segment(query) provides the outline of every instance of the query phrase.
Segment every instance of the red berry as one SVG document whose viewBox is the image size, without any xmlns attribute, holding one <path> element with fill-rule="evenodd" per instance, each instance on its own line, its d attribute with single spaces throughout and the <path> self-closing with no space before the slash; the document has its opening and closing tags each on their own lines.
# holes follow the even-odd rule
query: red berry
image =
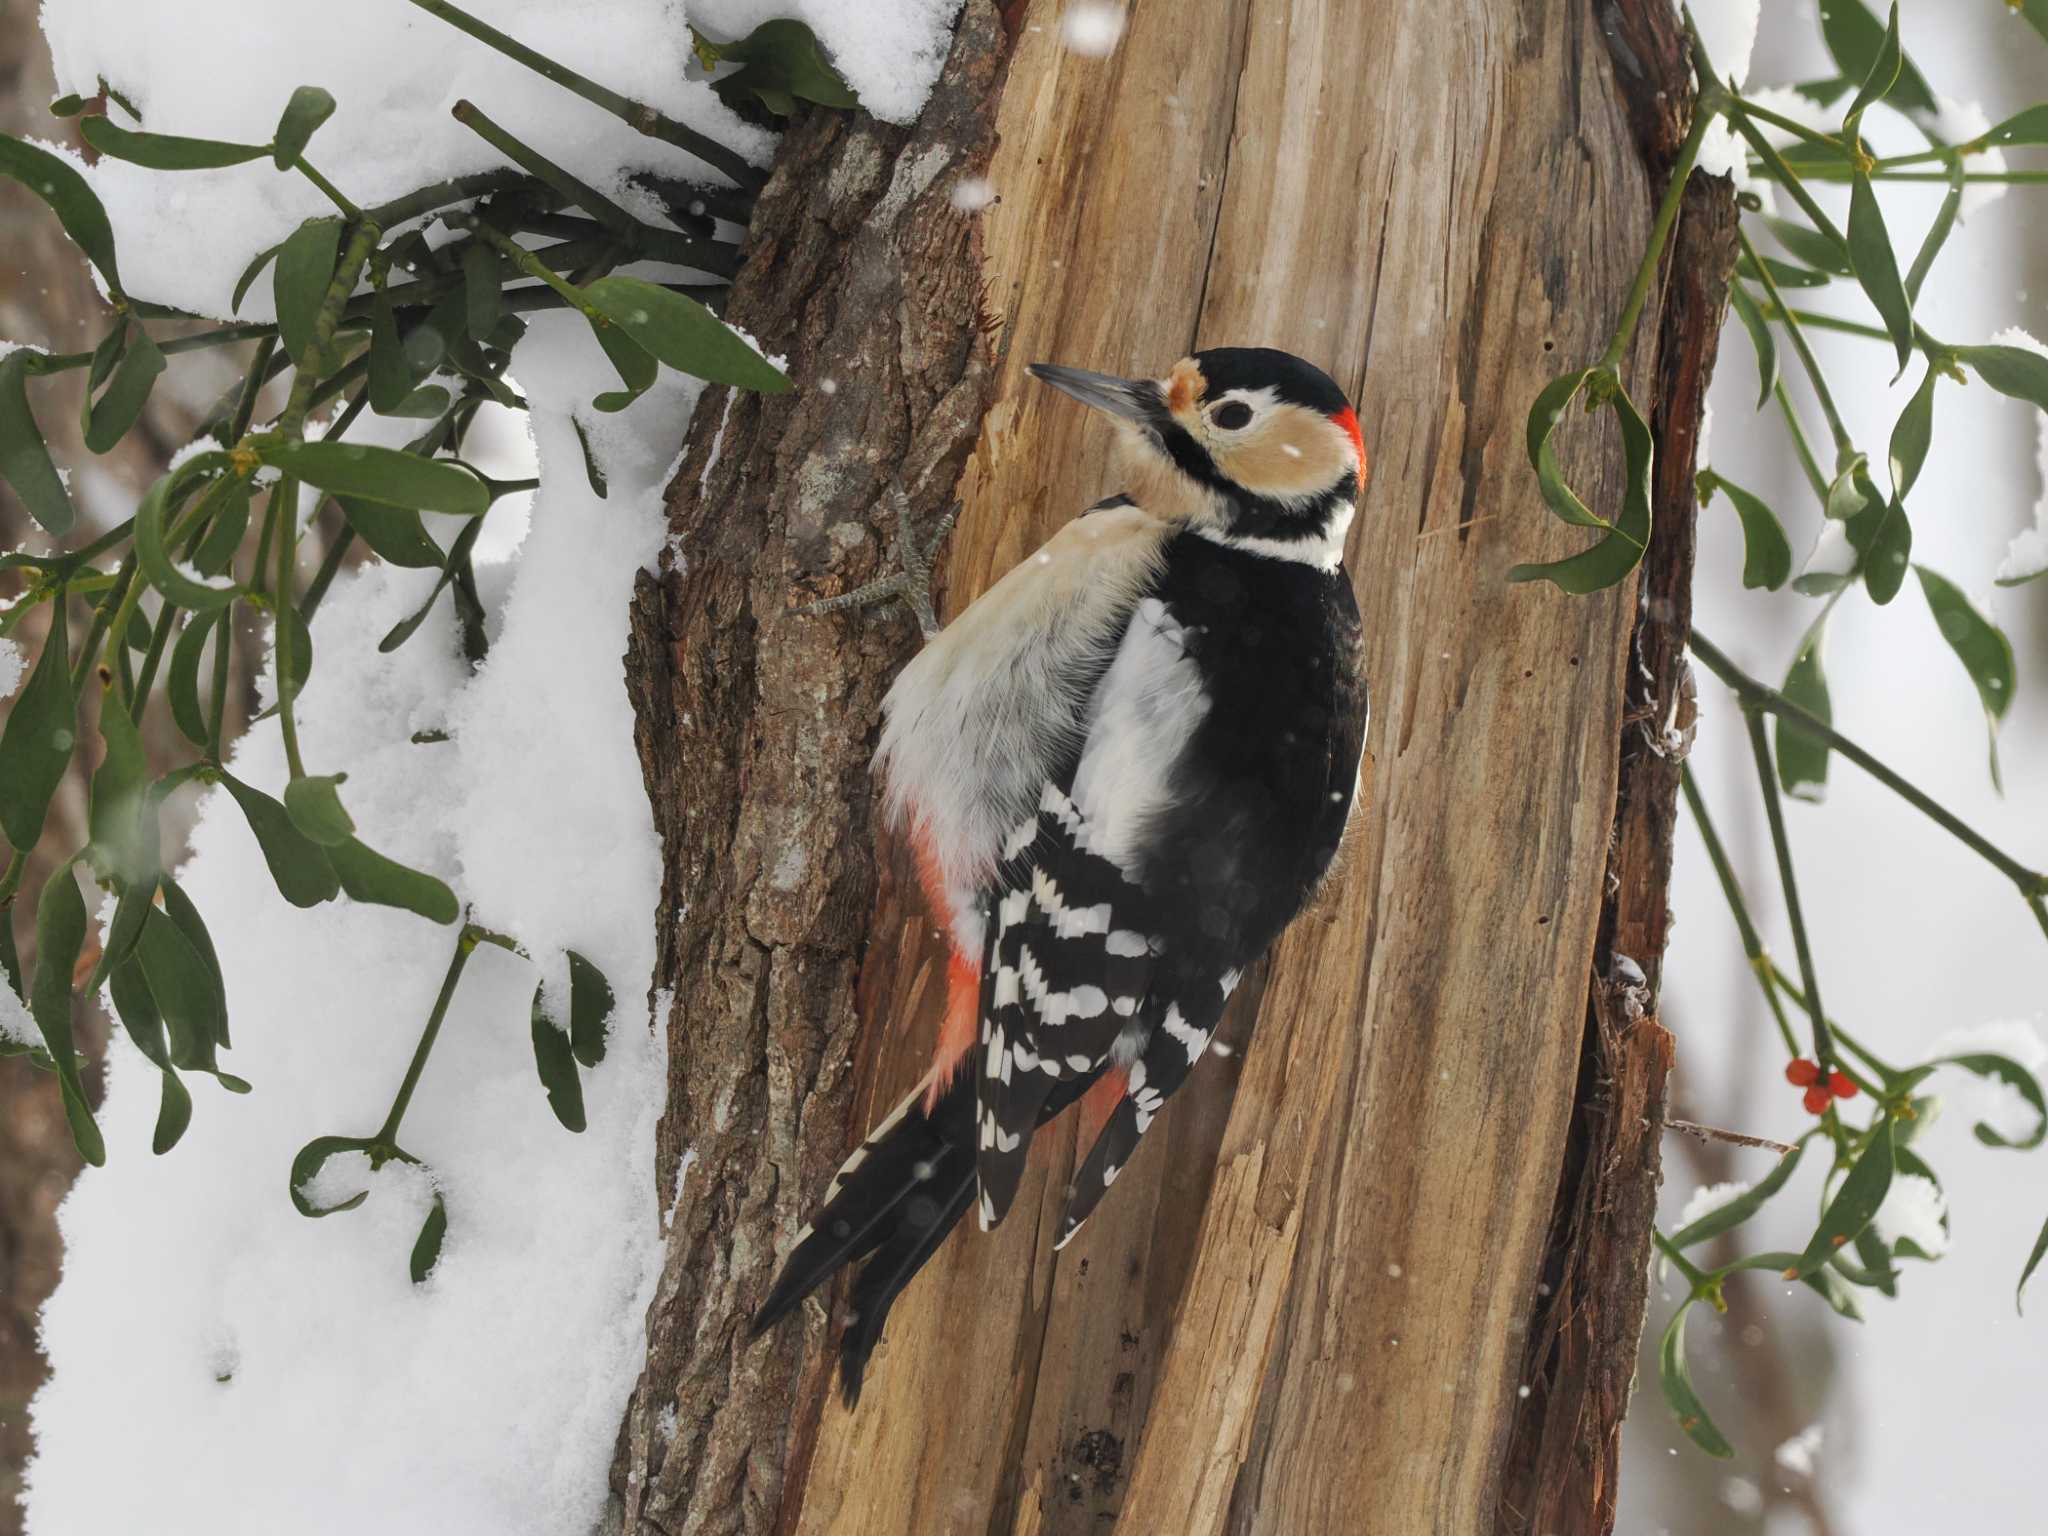
<svg viewBox="0 0 2048 1536">
<path fill-rule="evenodd" d="M 1806 1089 L 1803 1096 L 1804 1107 L 1810 1113 L 1819 1115 L 1829 1107 L 1830 1097 L 1826 1088 L 1816 1084 Z"/>
<path fill-rule="evenodd" d="M 1789 1062 L 1785 1069 L 1785 1077 L 1792 1085 L 1803 1088 L 1811 1087 L 1820 1080 L 1820 1070 L 1816 1062 L 1802 1058 Z"/>
<path fill-rule="evenodd" d="M 1856 1096 L 1859 1090 L 1855 1082 L 1838 1070 L 1831 1073 L 1828 1080 L 1828 1087 L 1834 1097 L 1845 1100 Z"/>
</svg>

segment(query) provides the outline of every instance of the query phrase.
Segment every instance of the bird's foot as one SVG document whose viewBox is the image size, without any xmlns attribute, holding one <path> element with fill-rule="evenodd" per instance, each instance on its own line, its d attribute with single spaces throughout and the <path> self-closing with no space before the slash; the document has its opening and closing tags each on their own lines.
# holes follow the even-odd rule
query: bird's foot
<svg viewBox="0 0 2048 1536">
<path fill-rule="evenodd" d="M 792 613 L 812 616 L 897 601 L 918 624 L 924 638 L 929 641 L 940 629 L 930 596 L 935 555 L 952 528 L 962 507 L 957 500 L 944 512 L 928 539 L 921 542 L 916 535 L 909 499 L 900 485 L 892 483 L 882 495 L 894 504 L 897 528 L 892 541 L 899 570 L 869 582 L 843 594 L 795 607 Z"/>
</svg>

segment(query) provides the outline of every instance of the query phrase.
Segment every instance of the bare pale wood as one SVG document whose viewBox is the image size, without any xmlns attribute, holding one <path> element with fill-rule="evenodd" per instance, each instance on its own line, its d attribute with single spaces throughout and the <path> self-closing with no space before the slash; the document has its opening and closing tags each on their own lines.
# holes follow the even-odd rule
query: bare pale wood
<svg viewBox="0 0 2048 1536">
<path fill-rule="evenodd" d="M 1339 358 L 1362 358 L 1361 417 L 1380 445 L 1376 491 L 1352 551 L 1379 689 L 1377 798 L 1359 850 L 1371 884 L 1371 927 L 1328 936 L 1365 985 L 1357 1054 L 1320 1147 L 1289 1311 L 1228 1527 L 1251 1533 L 1488 1531 L 1571 1103 L 1613 803 L 1620 692 L 1632 606 L 1626 590 L 1583 601 L 1504 582 L 1508 564 L 1582 542 L 1546 526 L 1520 448 L 1526 404 L 1559 367 L 1598 353 L 1641 246 L 1651 198 L 1597 36 L 1576 7 L 1300 6 L 1283 25 L 1253 30 L 1262 91 L 1323 108 L 1311 144 L 1272 139 L 1268 160 L 1236 156 L 1216 253 L 1224 269 L 1252 270 L 1268 229 L 1285 228 L 1312 270 L 1247 286 L 1241 311 L 1284 345 L 1334 331 Z M 1356 196 L 1329 196 L 1328 178 L 1290 179 L 1280 162 L 1356 167 Z M 1581 438 L 1573 473 L 1612 488 L 1612 464 Z M 1245 322 L 1205 315 L 1204 336 L 1220 339 Z M 1137 1472 L 1174 1451 L 1149 1436 Z M 1368 250 L 1371 275 L 1345 276 Z"/>
<path fill-rule="evenodd" d="M 961 486 L 965 510 L 950 547 L 947 584 L 954 611 L 1074 515 L 1112 489 L 1110 437 L 1101 421 L 1022 377 L 1026 361 L 1063 359 L 1132 372 L 1162 369 L 1191 346 L 1227 150 L 1243 20 L 1237 7 L 1138 8 L 1115 55 L 1098 61 L 1061 48 L 1053 7 L 1025 9 L 997 122 L 998 146 L 988 174 L 998 196 L 984 219 L 984 273 L 992 318 L 1001 318 L 998 393 Z M 1172 1241 L 1157 1242 L 1163 1158 L 1118 1180 L 1119 1218 L 1089 1229 L 1053 1263 L 1054 1223 L 1074 1157 L 1073 1130 L 1043 1136 L 1011 1215 L 994 1235 L 966 1234 L 947 1246 L 894 1314 L 858 1412 L 827 1402 L 795 1529 L 805 1533 L 980 1530 L 1004 1526 L 1017 1497 L 1010 1468 L 1027 1464 L 1048 1490 L 1046 1510 L 1100 1512 L 1088 1495 L 1101 1474 L 1068 1456 L 1086 1435 L 1136 1430 L 1142 1341 L 1179 1285 L 1148 1286 L 1145 1261 L 1155 1247 L 1177 1269 L 1193 1258 L 1192 1227 L 1205 1180 L 1182 1198 Z M 888 1034 L 868 1104 L 870 1116 L 923 1070 L 932 1033 Z M 1075 1380 L 1092 1383 L 1083 1404 L 1060 1403 Z M 1176 132 L 1161 132 L 1160 111 L 1173 115 Z M 1048 1336 L 1045 1322 L 1056 1309 L 1062 1327 Z M 1110 1480 L 1111 1512 L 1123 1480 Z"/>
<path fill-rule="evenodd" d="M 692 1492 L 669 1471 L 665 1515 L 633 1529 L 894 1534 L 1491 1532 L 1572 1114 L 1613 824 L 1633 586 L 1585 600 L 1505 581 L 1508 566 L 1582 547 L 1539 506 L 1519 442 L 1526 406 L 1550 375 L 1600 352 L 1651 219 L 1652 196 L 1588 0 L 1192 0 L 1138 0 L 1118 51 L 1100 61 L 1058 47 L 1059 0 L 1019 0 L 1003 9 L 1012 42 L 979 253 L 994 372 L 945 577 L 950 612 L 1115 485 L 1104 424 L 1022 376 L 1031 360 L 1154 373 L 1197 344 L 1276 344 L 1327 366 L 1358 402 L 1375 471 L 1348 553 L 1366 624 L 1374 709 L 1362 805 L 1332 882 L 1239 995 L 1222 1038 L 1241 1052 L 1204 1065 L 1079 1239 L 1055 1256 L 1050 1242 L 1076 1148 L 1071 1127 L 1046 1132 L 1005 1226 L 953 1240 L 898 1303 L 857 1413 L 826 1391 L 831 1301 L 810 1304 L 801 1362 L 782 1339 L 746 1346 L 728 1331 L 737 1296 L 761 1274 L 762 1181 L 724 1148 L 737 1225 L 698 1224 L 698 1243 L 744 1238 L 743 1256 L 673 1252 L 673 1273 L 712 1272 L 716 1312 L 690 1325 L 716 1345 L 717 1395 L 649 1368 L 624 1465 L 661 1462 L 646 1432 L 671 1390 L 733 1493 Z M 807 963 L 798 925 L 721 999 L 700 983 L 671 1040 L 758 1041 L 714 1015 L 768 1012 L 766 1131 L 781 1240 L 823 1185 L 834 1126 L 870 1123 L 920 1073 L 935 1030 L 943 949 L 899 850 L 885 849 L 859 964 L 857 1040 L 836 1014 L 803 1026 L 797 1010 L 835 998 L 857 849 L 838 847 L 835 884 L 805 875 L 773 910 L 824 902 L 835 944 Z M 886 672 L 887 649 L 806 657 L 794 687 L 762 692 L 778 751 L 840 765 L 837 794 Z M 811 635 L 694 618 L 695 570 L 664 585 L 672 630 L 770 660 Z M 1617 499 L 1620 464 L 1611 430 L 1593 418 L 1566 431 L 1567 472 L 1597 505 Z M 798 815 L 776 755 L 751 746 L 732 803 Z M 707 454 L 701 412 L 677 489 L 678 526 L 712 539 L 688 482 Z M 726 444 L 772 475 L 790 460 L 753 429 Z M 835 666 L 847 678 L 849 720 L 805 703 Z M 748 599 L 761 611 L 777 576 L 773 518 Z M 760 1070 L 751 1059 L 703 1063 L 711 1082 Z M 798 986 L 786 969 L 821 962 L 827 980 Z M 835 836 L 869 827 L 832 808 Z"/>
<path fill-rule="evenodd" d="M 1199 1255 L 1176 1326 L 1201 1346 L 1171 1351 L 1167 1374 L 1146 1427 L 1146 1446 L 1173 1447 L 1171 1455 L 1154 1451 L 1142 1459 L 1127 1496 L 1133 1527 L 1190 1532 L 1221 1529 L 1249 1446 L 1262 1376 L 1252 1365 L 1269 1357 L 1297 1261 L 1302 1212 L 1300 1202 L 1289 1203 L 1277 1229 L 1260 1213 L 1266 1148 L 1263 1143 L 1232 1159 L 1220 1172 L 1202 1225 Z"/>
</svg>

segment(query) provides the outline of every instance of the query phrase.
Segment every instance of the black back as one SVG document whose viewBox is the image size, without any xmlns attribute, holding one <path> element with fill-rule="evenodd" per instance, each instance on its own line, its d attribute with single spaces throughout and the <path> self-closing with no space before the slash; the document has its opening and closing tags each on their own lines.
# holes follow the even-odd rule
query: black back
<svg viewBox="0 0 2048 1536">
<path fill-rule="evenodd" d="M 1170 954 L 1176 951 L 1239 967 L 1257 958 L 1305 903 L 1334 856 L 1349 815 L 1368 712 L 1356 603 L 1345 573 L 1239 551 L 1185 531 L 1167 545 L 1165 568 L 1155 591 L 1185 628 L 1211 704 L 1181 759 L 1185 781 L 1151 843 L 1157 852 L 1136 877 L 1185 931 L 1167 934 Z"/>
</svg>

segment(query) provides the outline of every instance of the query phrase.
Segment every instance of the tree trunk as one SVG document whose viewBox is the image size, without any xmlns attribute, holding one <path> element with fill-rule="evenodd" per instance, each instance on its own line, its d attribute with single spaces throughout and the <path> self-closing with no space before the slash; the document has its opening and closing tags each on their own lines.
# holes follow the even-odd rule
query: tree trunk
<svg viewBox="0 0 2048 1536">
<path fill-rule="evenodd" d="M 1504 581 L 1507 567 L 1583 545 L 1542 511 L 1520 442 L 1525 412 L 1548 377 L 1599 355 L 1641 254 L 1690 87 L 1664 0 L 1421 0 L 1140 2 L 1110 59 L 1063 52 L 1052 0 L 968 0 L 940 87 L 911 130 L 820 112 L 793 127 L 759 208 L 729 316 L 791 362 L 792 396 L 706 395 L 671 493 L 671 553 L 636 598 L 628 674 L 666 867 L 656 984 L 672 1074 L 656 1165 L 669 1251 L 615 1465 L 617 1529 L 667 1533 L 1469 1532 L 1610 1529 L 1616 1437 L 1640 1326 L 1668 1039 L 1654 1021 L 1673 790 L 1691 537 L 1690 452 L 1726 274 L 1726 187 L 1691 190 L 1669 293 L 1653 295 L 1627 377 L 1664 444 L 1641 633 L 1634 584 L 1586 600 Z M 857 1413 L 829 1391 L 830 1303 L 754 1343 L 745 1316 L 852 1140 L 922 1072 L 943 995 L 944 948 L 900 849 L 874 846 L 868 768 L 881 692 L 916 640 L 896 616 L 792 618 L 788 603 L 866 579 L 890 532 L 875 499 L 899 475 L 923 517 L 964 497 L 942 584 L 951 613 L 1115 482 L 1104 428 L 1022 378 L 1028 360 L 1155 375 L 1193 346 L 1275 344 L 1324 364 L 1357 401 L 1375 471 L 1351 544 L 1375 705 L 1363 802 L 1329 890 L 1240 991 L 1219 1039 L 1233 1054 L 1206 1062 L 1080 1238 L 1055 1256 L 1051 1229 L 1077 1151 L 1070 1127 L 1047 1131 L 1008 1221 L 952 1240 L 898 1304 Z M 1572 428 L 1564 461 L 1595 506 L 1619 501 L 1620 455 L 1612 432 Z M 999 200 L 978 214 L 953 206 L 955 182 L 985 173 Z"/>
</svg>

